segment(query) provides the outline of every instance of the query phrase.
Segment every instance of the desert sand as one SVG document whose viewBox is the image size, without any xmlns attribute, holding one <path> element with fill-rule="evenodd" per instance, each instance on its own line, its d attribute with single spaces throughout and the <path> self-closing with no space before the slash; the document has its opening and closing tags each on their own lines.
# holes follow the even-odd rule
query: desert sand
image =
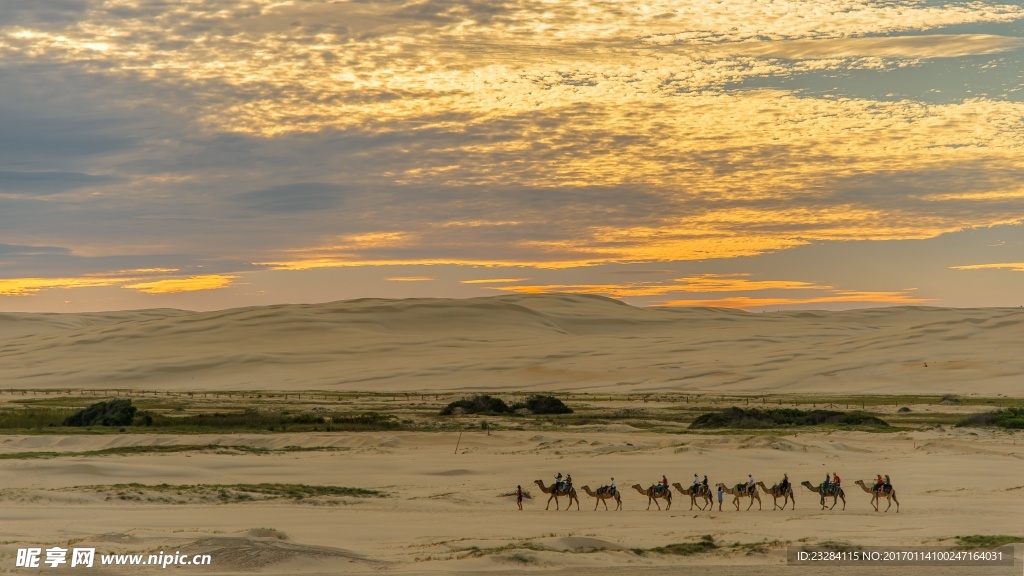
<svg viewBox="0 0 1024 576">
<path fill-rule="evenodd" d="M 573 295 L 504 296 L 470 299 L 361 300 L 311 305 L 286 305 L 207 312 L 164 310 L 70 314 L 0 314 L 1 359 L 7 388 L 103 388 L 179 390 L 315 390 L 388 392 L 421 391 L 538 390 L 612 392 L 696 391 L 758 393 L 801 392 L 1023 395 L 1024 308 L 956 309 L 901 307 L 831 312 L 800 311 L 755 313 L 724 309 L 636 308 L 605 297 Z"/>
<path fill-rule="evenodd" d="M 509 426 L 485 433 L 471 416 L 462 430 L 413 431 L 205 434 L 0 435 L 0 573 L 26 573 L 13 565 L 18 547 L 95 546 L 98 553 L 209 552 L 214 565 L 173 569 L 176 574 L 522 574 L 820 574 L 827 570 L 786 566 L 785 547 L 831 541 L 863 546 L 951 545 L 958 535 L 1024 534 L 1024 433 L 934 426 L 885 433 L 822 430 L 710 434 L 677 429 L 652 431 L 614 423 L 522 430 Z M 629 394 L 943 394 L 1022 397 L 1024 310 L 901 308 L 831 312 L 746 313 L 732 310 L 637 309 L 608 299 L 580 296 L 504 296 L 471 300 L 362 301 L 197 313 L 167 310 L 65 315 L 0 314 L 3 403 L 46 390 L 71 397 L 87 389 L 203 391 L 249 390 L 444 393 L 548 391 Z M 676 496 L 671 510 L 658 511 L 629 485 L 649 485 L 661 477 L 687 485 L 695 472 L 729 485 L 751 474 L 771 486 L 786 472 L 796 485 L 796 510 L 774 510 L 770 495 L 737 511 L 728 495 L 721 510 L 690 510 L 690 499 Z M 532 481 L 551 482 L 556 472 L 572 473 L 577 487 L 602 485 L 613 475 L 623 495 L 624 511 L 606 511 L 580 490 L 581 508 L 553 510 Z M 382 491 L 383 497 L 338 496 L 248 499 L 197 488 L 261 483 L 348 486 Z M 1022 547 L 1017 544 L 1017 566 L 988 569 L 866 566 L 827 569 L 834 574 L 1022 574 Z M 797 484 L 834 471 L 843 476 L 847 504 L 823 511 L 816 496 Z M 876 512 L 854 480 L 870 481 L 876 473 L 891 474 L 901 507 Z M 719 548 L 691 556 L 632 551 L 699 540 L 709 534 Z M 96 455 L 98 449 L 155 445 L 196 447 L 182 452 Z M 155 567 L 96 567 L 94 574 L 168 573 Z M 509 494 L 519 484 L 532 495 L 520 512 Z M 40 568 L 42 572 L 76 574 L 82 570 Z"/>
</svg>

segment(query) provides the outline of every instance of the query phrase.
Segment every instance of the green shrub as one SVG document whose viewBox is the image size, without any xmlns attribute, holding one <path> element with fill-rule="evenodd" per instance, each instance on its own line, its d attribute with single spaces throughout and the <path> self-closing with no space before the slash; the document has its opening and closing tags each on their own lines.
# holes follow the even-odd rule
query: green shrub
<svg viewBox="0 0 1024 576">
<path fill-rule="evenodd" d="M 535 414 L 564 414 L 573 413 L 573 410 L 567 406 L 560 400 L 554 396 L 537 394 L 530 396 L 525 402 L 523 406 Z M 518 405 L 513 407 L 515 409 Z"/>
<path fill-rule="evenodd" d="M 131 425 L 137 410 L 130 399 L 115 399 L 107 401 L 96 403 L 72 415 L 63 422 L 63 426 L 124 426 Z"/>
<path fill-rule="evenodd" d="M 886 422 L 868 413 L 857 411 L 847 412 L 824 410 L 811 410 L 807 411 L 789 408 L 771 409 L 746 409 L 732 407 L 721 411 L 704 414 L 695 419 L 690 425 L 690 429 L 737 428 L 765 428 L 834 425 L 861 426 L 889 426 Z"/>
<path fill-rule="evenodd" d="M 440 411 L 440 415 L 450 415 L 454 414 L 456 409 L 461 409 L 463 413 L 469 414 L 488 413 L 500 414 L 501 413 L 507 413 L 511 411 L 510 407 L 501 399 L 487 395 L 476 395 L 470 398 L 466 398 L 450 403 Z"/>
<path fill-rule="evenodd" d="M 1012 429 L 1024 429 L 1024 407 L 1012 407 L 1005 409 L 977 414 L 971 416 L 958 423 L 957 426 L 991 426 Z"/>
</svg>

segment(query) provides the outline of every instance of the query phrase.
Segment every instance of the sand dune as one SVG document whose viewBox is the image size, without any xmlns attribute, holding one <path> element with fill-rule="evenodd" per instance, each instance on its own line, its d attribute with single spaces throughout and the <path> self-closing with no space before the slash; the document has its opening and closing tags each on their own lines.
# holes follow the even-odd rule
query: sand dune
<svg viewBox="0 0 1024 576">
<path fill-rule="evenodd" d="M 491 389 L 643 392 L 666 391 L 880 393 L 963 393 L 1024 395 L 1019 383 L 1024 369 L 1024 309 L 954 309 L 907 307 L 829 312 L 794 311 L 756 314 L 733 310 L 698 308 L 635 308 L 605 297 L 570 295 L 511 295 L 461 300 L 435 299 L 388 300 L 370 299 L 312 305 L 284 305 L 205 312 L 158 310 L 72 314 L 0 314 L 0 362 L 4 367 L 6 388 L 142 388 L 176 390 L 224 390 L 453 391 Z"/>
</svg>

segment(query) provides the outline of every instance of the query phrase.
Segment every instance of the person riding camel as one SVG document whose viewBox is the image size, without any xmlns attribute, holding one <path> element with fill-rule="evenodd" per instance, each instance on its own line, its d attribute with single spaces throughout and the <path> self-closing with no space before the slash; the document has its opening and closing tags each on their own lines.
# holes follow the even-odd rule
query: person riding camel
<svg viewBox="0 0 1024 576">
<path fill-rule="evenodd" d="M 779 486 L 783 494 L 788 491 L 790 484 L 788 478 L 788 473 L 784 473 L 784 479 L 780 482 Z"/>
<path fill-rule="evenodd" d="M 882 492 L 884 484 L 884 479 L 880 473 L 876 475 L 875 484 L 873 490 L 876 492 Z"/>
<path fill-rule="evenodd" d="M 560 472 L 555 476 L 556 480 L 556 490 L 562 491 L 561 490 L 563 489 L 564 485 L 563 480 L 563 476 L 561 472 Z"/>
<path fill-rule="evenodd" d="M 609 487 L 609 494 L 613 495 L 613 497 L 616 493 L 616 483 L 614 477 L 612 477 L 611 480 Z"/>
<path fill-rule="evenodd" d="M 667 491 L 669 486 L 669 483 L 665 474 L 663 474 L 661 481 L 657 485 L 656 490 L 660 493 Z"/>
<path fill-rule="evenodd" d="M 828 472 L 826 472 L 825 479 L 821 486 L 822 494 L 826 494 L 826 493 L 830 492 L 830 476 Z"/>
<path fill-rule="evenodd" d="M 567 492 L 571 491 L 572 487 L 572 479 L 571 474 L 567 474 L 565 482 L 565 491 Z"/>
<path fill-rule="evenodd" d="M 885 491 L 888 492 L 892 490 L 892 486 L 889 475 L 887 473 L 885 476 L 885 481 L 883 486 Z"/>
<path fill-rule="evenodd" d="M 699 478 L 697 473 L 694 473 L 693 483 L 692 488 L 692 492 L 695 494 L 699 493 L 700 485 L 700 483 Z"/>
<path fill-rule="evenodd" d="M 756 491 L 756 487 L 754 478 L 752 474 L 748 474 L 748 480 L 746 486 L 746 490 L 748 494 L 752 494 Z"/>
<path fill-rule="evenodd" d="M 841 482 L 840 478 L 835 471 L 834 473 L 833 471 L 833 479 L 832 481 L 837 491 L 840 488 Z"/>
<path fill-rule="evenodd" d="M 709 494 L 710 493 L 709 482 L 706 473 L 703 477 L 702 484 L 703 490 L 704 492 Z"/>
</svg>

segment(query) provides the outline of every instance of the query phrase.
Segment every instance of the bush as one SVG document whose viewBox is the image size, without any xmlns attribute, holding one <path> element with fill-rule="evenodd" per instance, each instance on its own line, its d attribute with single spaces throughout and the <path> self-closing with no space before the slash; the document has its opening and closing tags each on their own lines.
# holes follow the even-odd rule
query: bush
<svg viewBox="0 0 1024 576">
<path fill-rule="evenodd" d="M 870 414 L 858 411 L 847 412 L 823 410 L 775 409 L 745 409 L 734 407 L 728 409 L 701 415 L 691 423 L 690 429 L 737 428 L 765 428 L 834 425 L 863 426 L 889 426 L 886 422 Z"/>
<path fill-rule="evenodd" d="M 126 426 L 131 425 L 137 410 L 130 399 L 116 399 L 94 404 L 76 413 L 64 420 L 63 426 Z"/>
<path fill-rule="evenodd" d="M 525 402 L 523 406 L 535 414 L 564 414 L 573 413 L 573 410 L 565 405 L 561 400 L 553 396 L 536 394 L 529 397 Z M 515 405 L 513 410 L 521 406 Z"/>
<path fill-rule="evenodd" d="M 963 420 L 957 424 L 958 427 L 971 426 L 991 426 L 1012 429 L 1024 429 L 1024 407 L 1012 407 L 1010 408 L 973 415 Z"/>
<path fill-rule="evenodd" d="M 476 395 L 470 398 L 465 398 L 451 403 L 440 411 L 440 415 L 450 415 L 454 414 L 456 409 L 461 409 L 463 413 L 469 414 L 486 413 L 495 413 L 493 414 L 507 413 L 511 411 L 510 407 L 501 399 L 487 395 Z"/>
</svg>

